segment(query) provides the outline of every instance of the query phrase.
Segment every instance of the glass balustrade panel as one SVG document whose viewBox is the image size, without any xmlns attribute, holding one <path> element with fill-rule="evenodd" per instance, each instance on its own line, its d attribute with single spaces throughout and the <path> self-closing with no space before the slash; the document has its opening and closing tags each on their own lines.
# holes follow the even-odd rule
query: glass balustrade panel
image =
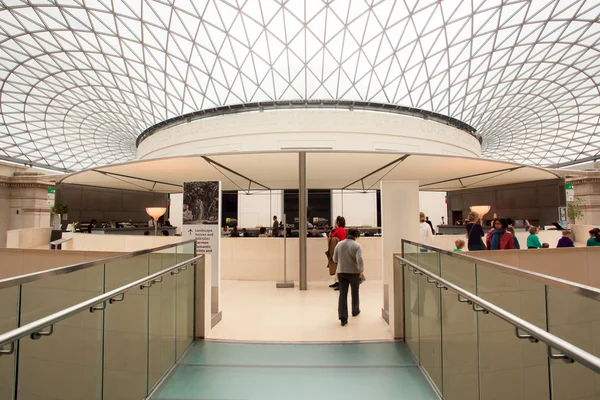
<svg viewBox="0 0 600 400">
<path fill-rule="evenodd" d="M 154 284 L 149 288 L 149 327 L 148 390 L 150 391 L 160 379 L 174 363 L 176 359 L 176 344 L 175 340 L 176 324 L 177 275 L 167 274 L 162 277 L 161 281 Z M 177 264 L 177 258 L 176 247 L 173 247 L 150 254 L 149 262 L 150 274 L 164 270 Z"/>
<path fill-rule="evenodd" d="M 479 264 L 476 265 L 477 276 L 477 295 L 482 298 L 502 308 L 510 313 L 531 323 L 545 330 L 547 325 L 546 320 L 546 308 L 545 285 L 528 277 L 519 276 L 510 270 L 505 270 Z"/>
<path fill-rule="evenodd" d="M 19 301 L 20 297 L 20 285 L 7 288 L 0 291 L 0 332 L 4 333 L 12 330 L 18 328 Z M 15 353 L 8 355 L 0 355 L 0 399 L 12 399 L 15 388 L 16 380 Z M 10 348 L 10 344 L 0 349 L 8 351 Z"/>
<path fill-rule="evenodd" d="M 419 275 L 417 303 L 412 305 L 414 311 L 416 311 L 419 317 L 419 340 L 420 346 L 419 355 L 420 363 L 441 393 L 443 389 L 442 356 L 442 319 L 441 296 L 440 289 L 435 284 L 429 283 L 425 275 Z M 419 247 L 417 254 L 418 265 L 423 268 L 437 275 L 440 275 L 440 261 L 438 253 Z"/>
<path fill-rule="evenodd" d="M 459 302 L 457 294 L 450 290 L 442 290 L 442 328 L 443 392 L 445 400 L 477 400 L 479 396 L 478 356 L 477 316 L 470 304 Z M 476 293 L 475 263 L 442 253 L 440 257 L 441 265 L 441 277 L 450 282 L 471 293 Z"/>
<path fill-rule="evenodd" d="M 102 311 L 91 312 L 87 309 L 75 315 L 55 324 L 50 336 L 40 336 L 36 341 L 27 336 L 19 341 L 18 380 L 18 388 L 17 399 L 22 400 L 75 400 L 102 399 L 102 393 L 103 315 Z M 49 332 L 50 328 L 45 326 L 43 332 Z"/>
<path fill-rule="evenodd" d="M 528 340 L 517 338 L 514 326 L 493 315 L 478 312 L 480 393 L 482 400 L 497 399 L 549 399 L 549 376 L 546 346 L 540 343 L 534 344 Z M 478 296 L 527 321 L 546 330 L 545 293 L 544 285 L 533 280 L 508 273 L 483 265 L 476 265 Z"/>
<path fill-rule="evenodd" d="M 408 270 L 408 266 L 404 266 L 404 308 L 405 330 L 405 342 L 418 362 L 420 357 L 419 330 L 419 304 L 418 300 L 419 276 Z M 417 263 L 417 256 L 418 248 L 410 243 L 403 242 L 403 254 L 405 259 Z M 394 261 L 399 264 L 399 260 Z"/>
<path fill-rule="evenodd" d="M 79 303 L 102 294 L 104 289 L 104 265 L 98 265 L 69 273 L 57 275 L 45 278 L 35 281 L 23 284 L 21 292 L 20 325 L 26 324 L 54 313 Z"/>
<path fill-rule="evenodd" d="M 176 275 L 176 291 L 177 295 L 176 300 L 176 357 L 179 358 L 192 342 L 194 338 L 194 317 L 195 307 L 194 303 L 195 277 L 195 266 L 188 264 L 185 268 Z M 192 259 L 196 255 L 194 254 L 195 248 L 194 243 L 187 243 L 177 247 L 177 263 Z"/>
<path fill-rule="evenodd" d="M 548 317 L 548 331 L 566 341 L 600 358 L 600 302 L 571 292 L 548 286 L 547 291 Z M 593 399 L 600 398 L 600 375 L 578 363 L 567 364 L 559 360 L 551 360 L 551 369 L 553 399 L 559 400 L 576 399 Z"/>
<path fill-rule="evenodd" d="M 104 388 L 104 398 L 114 400 L 142 399 L 147 395 L 148 385 L 148 325 L 149 291 L 138 287 L 126 292 L 124 300 L 108 306 L 105 312 L 105 321 Z M 106 265 L 106 279 L 107 289 L 114 289 L 140 279 L 148 275 L 149 267 L 149 253 L 141 256 Z"/>
</svg>

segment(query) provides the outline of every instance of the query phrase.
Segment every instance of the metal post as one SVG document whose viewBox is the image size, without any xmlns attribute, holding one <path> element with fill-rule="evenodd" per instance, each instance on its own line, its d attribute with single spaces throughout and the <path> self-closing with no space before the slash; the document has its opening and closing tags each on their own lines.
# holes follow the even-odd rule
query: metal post
<svg viewBox="0 0 600 400">
<path fill-rule="evenodd" d="M 283 229 L 284 236 L 283 240 L 284 246 L 284 253 L 283 251 L 284 257 L 283 265 L 284 275 L 284 281 L 276 283 L 276 288 L 294 288 L 294 281 L 287 281 L 287 246 L 286 242 L 287 234 L 287 225 L 286 214 L 283 214 L 283 220 L 284 231 Z"/>
<path fill-rule="evenodd" d="M 307 198 L 306 175 L 306 152 L 300 152 L 299 155 L 299 258 L 300 262 L 299 271 L 299 282 L 300 290 L 307 290 Z"/>
</svg>

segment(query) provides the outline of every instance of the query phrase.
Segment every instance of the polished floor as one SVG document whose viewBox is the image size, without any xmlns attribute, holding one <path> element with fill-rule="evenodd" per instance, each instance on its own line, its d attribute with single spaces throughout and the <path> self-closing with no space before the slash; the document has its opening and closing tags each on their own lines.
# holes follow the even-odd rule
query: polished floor
<svg viewBox="0 0 600 400">
<path fill-rule="evenodd" d="M 438 398 L 408 352 L 403 342 L 315 344 L 251 344 L 211 341 L 197 341 L 153 396 L 151 400 L 213 400 L 328 399 L 365 400 L 388 399 L 434 400 Z"/>
<path fill-rule="evenodd" d="M 238 281 L 221 281 L 221 299 L 222 321 L 208 334 L 208 338 L 226 340 L 277 342 L 317 342 L 380 341 L 393 339 L 389 327 L 381 317 L 381 310 L 383 303 L 383 285 L 381 281 L 367 281 L 360 286 L 360 302 L 361 314 L 355 318 L 351 317 L 347 326 L 341 328 L 337 313 L 337 305 L 339 293 L 328 287 L 329 283 L 323 282 L 309 283 L 307 291 L 300 291 L 297 286 L 292 289 L 277 289 L 274 282 Z"/>
</svg>

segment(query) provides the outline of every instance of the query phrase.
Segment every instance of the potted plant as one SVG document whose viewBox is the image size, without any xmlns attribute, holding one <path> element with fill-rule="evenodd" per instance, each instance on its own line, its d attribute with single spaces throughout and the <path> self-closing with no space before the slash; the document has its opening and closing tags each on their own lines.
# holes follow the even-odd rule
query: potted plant
<svg viewBox="0 0 600 400">
<path fill-rule="evenodd" d="M 68 206 L 64 205 L 65 204 L 58 203 L 53 206 L 51 211 L 53 215 L 52 220 L 53 229 L 57 230 L 60 229 L 60 223 L 61 219 L 65 221 L 68 217 Z"/>
<path fill-rule="evenodd" d="M 574 201 L 567 201 L 567 212 L 570 223 L 577 224 L 577 219 L 581 219 L 584 217 L 583 206 L 584 202 L 582 198 L 578 196 L 574 198 Z"/>
</svg>

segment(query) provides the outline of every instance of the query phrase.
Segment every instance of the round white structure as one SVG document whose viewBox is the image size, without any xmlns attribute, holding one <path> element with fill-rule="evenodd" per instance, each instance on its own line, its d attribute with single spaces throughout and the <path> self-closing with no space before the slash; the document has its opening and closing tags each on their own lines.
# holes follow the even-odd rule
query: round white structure
<svg viewBox="0 0 600 400">
<path fill-rule="evenodd" d="M 481 146 L 471 127 L 456 120 L 412 109 L 387 111 L 371 104 L 360 107 L 354 103 L 348 108 L 307 107 L 273 108 L 243 106 L 240 110 L 227 109 L 210 113 L 182 117 L 156 126 L 143 133 L 138 139 L 137 156 L 139 160 L 188 155 L 203 155 L 244 152 L 256 153 L 289 150 L 362 151 L 373 151 L 480 157 Z"/>
</svg>

